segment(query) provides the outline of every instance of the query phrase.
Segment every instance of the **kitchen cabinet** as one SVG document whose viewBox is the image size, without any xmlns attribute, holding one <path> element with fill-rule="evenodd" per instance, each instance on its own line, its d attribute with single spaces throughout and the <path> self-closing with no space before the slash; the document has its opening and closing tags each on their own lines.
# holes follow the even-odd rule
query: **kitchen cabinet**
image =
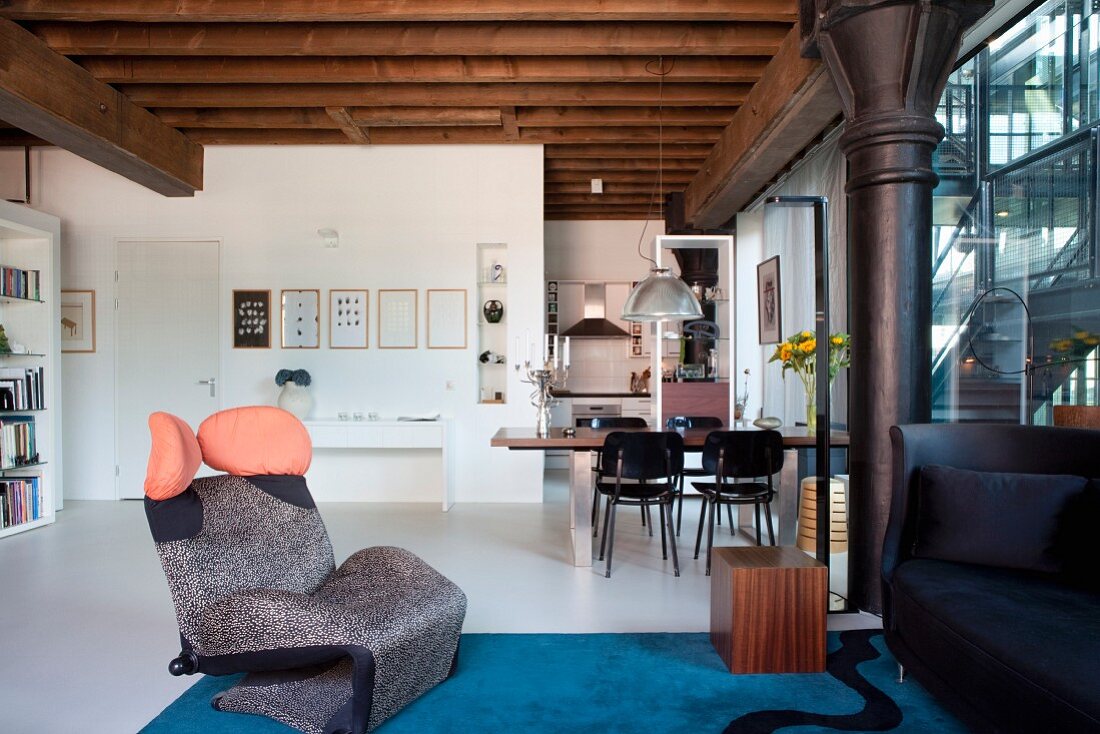
<svg viewBox="0 0 1100 734">
<path fill-rule="evenodd" d="M 652 427 L 654 423 L 652 412 L 653 408 L 652 398 L 623 398 L 621 405 L 621 415 L 624 417 L 639 417 L 643 418 L 647 421 L 648 425 Z"/>
</svg>

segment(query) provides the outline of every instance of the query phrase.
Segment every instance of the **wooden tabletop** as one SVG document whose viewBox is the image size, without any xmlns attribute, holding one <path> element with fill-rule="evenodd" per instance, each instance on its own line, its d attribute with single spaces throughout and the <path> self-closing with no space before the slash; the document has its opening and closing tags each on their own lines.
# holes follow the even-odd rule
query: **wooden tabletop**
<svg viewBox="0 0 1100 734">
<path fill-rule="evenodd" d="M 542 450 L 565 449 L 577 451 L 589 451 L 601 448 L 607 434 L 615 431 L 638 432 L 656 430 L 651 428 L 640 429 L 618 428 L 595 429 L 589 428 L 575 428 L 576 435 L 572 437 L 563 437 L 561 428 L 552 428 L 550 437 L 537 437 L 535 427 L 505 427 L 498 430 L 491 440 L 491 446 L 519 450 Z M 790 448 L 811 448 L 816 446 L 816 436 L 810 435 L 805 427 L 779 427 L 778 431 L 783 435 L 784 446 Z M 704 445 L 706 436 L 713 430 L 701 428 L 677 431 L 683 436 L 685 447 L 698 448 Z M 832 431 L 830 438 L 831 445 L 837 447 L 847 447 L 849 443 L 848 432 Z M 758 430 L 753 427 L 744 430 Z"/>
</svg>

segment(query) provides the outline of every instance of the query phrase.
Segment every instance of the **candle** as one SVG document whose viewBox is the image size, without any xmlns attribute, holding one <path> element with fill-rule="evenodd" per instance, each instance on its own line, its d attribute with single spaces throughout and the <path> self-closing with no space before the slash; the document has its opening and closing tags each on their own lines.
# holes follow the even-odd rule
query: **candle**
<svg viewBox="0 0 1100 734">
<path fill-rule="evenodd" d="M 571 364 L 570 359 L 570 337 L 564 337 L 564 366 L 567 370 Z"/>
<path fill-rule="evenodd" d="M 532 353 L 532 346 L 530 338 L 530 329 L 525 330 L 526 354 L 526 362 L 528 365 L 531 363 Z"/>
<path fill-rule="evenodd" d="M 515 348 L 513 356 L 518 370 L 519 364 L 521 351 L 520 350 L 520 339 L 517 335 L 515 338 Z"/>
<path fill-rule="evenodd" d="M 556 333 L 553 337 L 553 366 L 556 370 L 559 365 L 559 339 Z"/>
</svg>

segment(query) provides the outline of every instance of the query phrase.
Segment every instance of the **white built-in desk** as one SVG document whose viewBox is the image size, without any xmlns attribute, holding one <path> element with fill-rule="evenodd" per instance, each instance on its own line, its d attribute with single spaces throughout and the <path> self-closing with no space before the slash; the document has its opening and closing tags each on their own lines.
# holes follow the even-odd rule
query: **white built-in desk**
<svg viewBox="0 0 1100 734">
<path fill-rule="evenodd" d="M 453 427 L 450 419 L 442 418 L 435 421 L 407 421 L 387 420 L 365 421 L 342 421 L 335 419 L 305 420 L 304 423 L 310 435 L 314 448 L 321 449 L 377 450 L 438 450 L 442 453 L 443 483 L 440 492 L 443 511 L 448 511 L 454 502 L 454 456 L 452 444 Z"/>
</svg>

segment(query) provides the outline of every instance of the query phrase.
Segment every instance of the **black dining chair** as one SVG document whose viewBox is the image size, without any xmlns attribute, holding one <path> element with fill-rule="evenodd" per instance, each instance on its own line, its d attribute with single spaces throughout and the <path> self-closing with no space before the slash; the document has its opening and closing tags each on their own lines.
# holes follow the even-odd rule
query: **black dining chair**
<svg viewBox="0 0 1100 734">
<path fill-rule="evenodd" d="M 719 418 L 711 416 L 677 416 L 666 419 L 666 428 L 673 431 L 696 428 L 711 429 L 719 429 L 724 427 L 724 422 Z M 676 529 L 676 535 L 680 535 L 682 523 L 683 488 L 685 477 L 704 477 L 713 476 L 703 469 L 685 467 L 679 478 Z M 729 522 L 732 534 L 734 527 L 732 516 L 732 509 L 728 508 Z M 701 453 L 701 449 L 685 449 L 685 453 Z M 721 515 L 716 519 L 721 526 Z"/>
<path fill-rule="evenodd" d="M 675 576 L 679 576 L 678 556 L 672 522 L 672 504 L 676 490 L 676 479 L 683 466 L 684 449 L 682 436 L 673 432 L 643 432 L 633 433 L 616 431 L 607 435 L 600 453 L 600 471 L 596 483 L 597 491 L 607 498 L 603 536 L 600 548 L 600 561 L 606 556 L 605 576 L 610 577 L 613 551 L 616 510 L 618 505 L 639 506 L 647 510 L 653 505 L 658 505 L 661 528 L 662 558 L 668 560 L 668 544 L 671 548 Z"/>
<path fill-rule="evenodd" d="M 622 428 L 648 428 L 648 423 L 644 418 L 636 417 L 604 417 L 598 416 L 582 421 L 587 427 L 597 429 Z M 593 484 L 592 516 L 591 523 L 593 527 L 593 537 L 598 537 L 598 529 L 600 505 L 600 494 Z M 643 527 L 647 525 L 648 513 L 647 506 L 640 509 Z M 600 471 L 600 461 L 601 453 L 597 452 L 597 462 L 593 469 L 594 476 L 598 478 Z M 650 527 L 650 534 L 652 537 L 652 528 Z"/>
<path fill-rule="evenodd" d="M 754 504 L 756 523 L 756 544 L 761 545 L 760 507 L 764 507 L 770 544 L 775 545 L 770 505 L 775 496 L 773 477 L 783 467 L 783 438 L 779 432 L 771 430 L 744 430 L 740 431 L 713 431 L 707 437 L 703 449 L 702 466 L 717 479 L 715 483 L 693 482 L 693 486 L 705 496 L 701 513 L 694 558 L 698 560 L 705 517 L 709 508 L 706 574 L 710 576 L 715 514 L 723 506 Z"/>
</svg>

